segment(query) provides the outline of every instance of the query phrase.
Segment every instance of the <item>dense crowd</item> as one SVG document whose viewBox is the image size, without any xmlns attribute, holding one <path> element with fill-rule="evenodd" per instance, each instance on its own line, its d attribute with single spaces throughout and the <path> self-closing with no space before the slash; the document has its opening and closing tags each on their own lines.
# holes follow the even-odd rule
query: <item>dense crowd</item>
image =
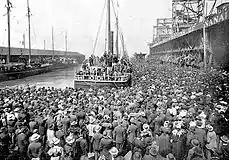
<svg viewBox="0 0 229 160">
<path fill-rule="evenodd" d="M 119 81 L 119 80 L 123 81 L 123 79 L 126 75 L 127 74 L 132 72 L 131 65 L 124 58 L 120 60 L 113 60 L 109 66 L 108 64 L 110 60 L 105 60 L 105 58 L 101 57 L 102 58 L 96 57 L 95 57 L 92 55 L 89 59 L 88 63 L 86 60 L 82 65 L 82 69 L 76 71 L 76 74 L 79 79 L 101 80 L 114 80 Z"/>
<path fill-rule="evenodd" d="M 203 67 L 203 62 L 202 58 L 199 53 L 190 53 L 188 54 L 184 54 L 166 55 L 162 56 L 158 55 L 159 56 L 154 56 L 154 60 L 156 57 L 156 59 L 160 59 L 162 63 L 169 63 L 178 65 L 182 67 L 184 67 L 185 66 L 198 68 L 198 69 Z M 212 63 L 211 61 L 211 65 L 213 65 Z"/>
<path fill-rule="evenodd" d="M 206 160 L 216 159 L 229 160 L 229 145 L 228 132 L 229 128 L 228 119 L 228 77 L 226 73 L 213 70 L 206 72 L 188 67 L 184 68 L 169 64 L 162 64 L 157 61 L 148 60 L 140 63 L 133 63 L 133 87 L 113 89 L 105 88 L 83 89 L 76 89 L 69 88 L 62 89 L 52 88 L 37 88 L 33 86 L 0 89 L 1 124 L 0 135 L 0 159 L 16 160 L 20 159 L 45 160 L 82 160 L 86 159 L 105 160 L 120 160 L 124 159 L 133 160 Z"/>
</svg>

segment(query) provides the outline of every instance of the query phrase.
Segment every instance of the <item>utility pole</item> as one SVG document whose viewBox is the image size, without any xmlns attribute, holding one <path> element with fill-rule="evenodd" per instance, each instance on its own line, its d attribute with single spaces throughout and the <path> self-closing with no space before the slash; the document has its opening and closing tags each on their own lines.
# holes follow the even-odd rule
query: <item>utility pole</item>
<svg viewBox="0 0 229 160">
<path fill-rule="evenodd" d="M 31 64 L 31 30 L 30 27 L 31 29 L 30 22 L 30 15 L 31 17 L 30 13 L 29 0 L 27 0 L 28 14 L 28 27 L 29 41 L 29 67 Z"/>
<path fill-rule="evenodd" d="M 54 34 L 53 36 L 54 32 L 53 34 L 54 30 L 53 32 L 53 25 L 52 28 L 52 49 L 53 55 L 52 53 L 52 58 L 54 61 Z"/>
<path fill-rule="evenodd" d="M 10 16 L 11 4 L 10 0 L 7 0 L 7 7 L 6 5 L 7 9 L 7 13 L 8 25 L 8 50 L 7 59 L 6 63 L 10 63 L 10 60 L 11 56 L 10 58 L 11 52 L 11 45 L 10 30 Z"/>
</svg>

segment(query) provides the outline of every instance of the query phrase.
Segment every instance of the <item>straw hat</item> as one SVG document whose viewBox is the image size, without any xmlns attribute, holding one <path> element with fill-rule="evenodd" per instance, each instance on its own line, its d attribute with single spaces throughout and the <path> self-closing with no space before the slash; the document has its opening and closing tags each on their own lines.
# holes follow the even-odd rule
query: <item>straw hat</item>
<svg viewBox="0 0 229 160">
<path fill-rule="evenodd" d="M 178 131 L 177 129 L 174 129 L 172 132 L 173 135 L 177 135 Z"/>
<path fill-rule="evenodd" d="M 18 107 L 14 109 L 14 112 L 16 112 L 20 111 L 21 108 Z"/>
<path fill-rule="evenodd" d="M 12 114 L 11 113 L 8 117 L 8 120 L 14 120 L 15 118 L 16 117 Z"/>
<path fill-rule="evenodd" d="M 38 133 L 38 129 L 34 129 L 33 132 L 34 133 Z"/>
<path fill-rule="evenodd" d="M 142 156 L 140 152 L 138 151 L 136 152 L 134 152 L 133 155 L 133 160 L 141 160 L 142 158 Z"/>
<path fill-rule="evenodd" d="M 207 126 L 206 124 L 206 129 L 207 127 L 208 131 L 210 131 L 210 132 L 214 130 L 213 125 L 212 127 L 209 123 Z"/>
<path fill-rule="evenodd" d="M 180 129 L 182 127 L 182 123 L 180 121 L 176 121 L 174 124 L 175 128 Z"/>
<path fill-rule="evenodd" d="M 77 125 L 77 123 L 78 122 L 75 121 L 71 122 L 71 126 Z"/>
<path fill-rule="evenodd" d="M 220 138 L 224 143 L 228 143 L 229 142 L 229 138 L 225 135 L 223 136 L 220 137 Z"/>
<path fill-rule="evenodd" d="M 226 105 L 227 105 L 227 102 L 223 101 L 220 101 L 221 104 Z"/>
<path fill-rule="evenodd" d="M 109 151 L 109 153 L 113 156 L 114 156 L 118 155 L 118 151 L 119 152 L 117 148 L 116 147 L 112 147 Z"/>
<path fill-rule="evenodd" d="M 196 97 L 197 96 L 193 95 L 190 97 L 192 100 L 196 98 Z"/>
<path fill-rule="evenodd" d="M 192 121 L 189 123 L 190 127 L 196 127 L 196 122 L 194 121 Z"/>
<path fill-rule="evenodd" d="M 165 121 L 163 126 L 166 128 L 167 128 L 170 122 L 169 121 Z"/>
<path fill-rule="evenodd" d="M 67 137 L 66 138 L 66 143 L 71 144 L 75 141 L 75 138 L 73 136 L 69 136 Z"/>
<path fill-rule="evenodd" d="M 149 130 L 149 128 L 150 128 L 148 124 L 143 124 L 143 130 Z"/>
<path fill-rule="evenodd" d="M 134 118 L 131 118 L 130 121 L 130 123 L 135 123 L 136 122 Z"/>
<path fill-rule="evenodd" d="M 31 142 L 32 141 L 36 141 L 39 140 L 40 136 L 39 134 L 35 133 L 30 137 Z"/>
<path fill-rule="evenodd" d="M 97 134 L 101 129 L 102 127 L 98 125 L 96 125 L 94 129 Z"/>
<path fill-rule="evenodd" d="M 60 141 L 61 140 L 55 137 L 52 139 L 52 144 L 57 145 Z"/>
<path fill-rule="evenodd" d="M 153 146 L 153 147 L 150 148 L 149 153 L 150 155 L 155 156 L 158 154 L 157 148 Z"/>
<path fill-rule="evenodd" d="M 191 144 L 195 147 L 199 146 L 200 143 L 199 140 L 195 139 L 192 139 L 191 142 Z"/>
<path fill-rule="evenodd" d="M 187 110 L 182 110 L 179 115 L 179 116 L 184 117 L 187 115 Z"/>
<path fill-rule="evenodd" d="M 95 122 L 96 120 L 93 116 L 89 116 L 89 121 L 91 124 Z"/>
<path fill-rule="evenodd" d="M 198 129 L 199 128 L 202 128 L 203 122 L 201 121 L 197 121 L 196 125 Z"/>
<path fill-rule="evenodd" d="M 166 156 L 167 160 L 175 160 L 176 159 L 172 153 L 170 153 Z"/>
</svg>

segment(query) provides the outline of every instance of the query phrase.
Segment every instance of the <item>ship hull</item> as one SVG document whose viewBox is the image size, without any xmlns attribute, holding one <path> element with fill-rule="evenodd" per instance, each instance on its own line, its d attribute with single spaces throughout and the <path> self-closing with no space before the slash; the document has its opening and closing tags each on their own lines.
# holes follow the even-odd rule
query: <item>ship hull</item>
<svg viewBox="0 0 229 160">
<path fill-rule="evenodd" d="M 54 71 L 61 69 L 64 69 L 73 67 L 79 65 L 77 64 L 53 64 L 55 65 L 33 69 L 17 72 L 1 73 L 0 74 L 0 82 L 11 80 L 19 79 L 27 77 L 41 74 Z"/>
<path fill-rule="evenodd" d="M 219 13 L 211 18 L 207 19 L 205 24 L 206 28 L 206 39 L 205 41 L 207 54 L 206 58 L 207 63 L 213 67 L 218 68 L 229 69 L 229 26 L 229 7 L 223 12 Z M 159 55 L 159 56 L 170 55 L 174 55 L 174 57 L 179 57 L 182 55 L 186 55 L 190 53 L 193 54 L 200 54 L 202 62 L 204 61 L 203 30 L 203 24 L 198 24 L 194 26 L 186 31 L 178 33 L 174 35 L 169 38 L 159 42 L 153 43 L 149 45 L 150 52 L 150 56 Z"/>
</svg>

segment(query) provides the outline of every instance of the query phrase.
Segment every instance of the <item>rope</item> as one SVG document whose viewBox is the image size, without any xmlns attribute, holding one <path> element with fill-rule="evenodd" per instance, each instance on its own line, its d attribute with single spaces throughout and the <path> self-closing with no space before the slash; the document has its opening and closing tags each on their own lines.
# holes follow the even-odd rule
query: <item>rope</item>
<svg viewBox="0 0 229 160">
<path fill-rule="evenodd" d="M 101 27 L 101 26 L 103 19 L 104 14 L 106 5 L 106 0 L 103 8 L 103 11 L 101 17 L 99 26 L 96 37 L 95 43 L 93 49 L 93 53 L 91 54 L 94 54 L 96 46 L 97 46 L 98 39 Z"/>
<path fill-rule="evenodd" d="M 118 26 L 119 34 L 122 44 L 123 52 L 126 52 L 127 55 L 125 56 L 129 56 L 128 55 L 126 51 L 126 46 L 125 46 L 123 33 L 121 28 L 119 24 Z M 112 4 L 114 12 L 115 17 L 117 20 L 118 16 L 117 13 L 115 11 L 115 7 L 114 0 L 110 0 L 112 1 Z"/>
<path fill-rule="evenodd" d="M 107 26 L 108 22 L 108 17 L 106 17 L 106 22 L 105 35 L 105 46 L 104 44 L 105 48 L 104 51 L 108 50 L 107 49 L 107 39 L 108 39 L 107 35 L 107 31 L 108 25 Z"/>
<path fill-rule="evenodd" d="M 116 19 L 118 17 L 115 11 L 114 1 L 112 0 L 110 1 L 112 1 L 112 5 L 115 17 Z"/>
</svg>

